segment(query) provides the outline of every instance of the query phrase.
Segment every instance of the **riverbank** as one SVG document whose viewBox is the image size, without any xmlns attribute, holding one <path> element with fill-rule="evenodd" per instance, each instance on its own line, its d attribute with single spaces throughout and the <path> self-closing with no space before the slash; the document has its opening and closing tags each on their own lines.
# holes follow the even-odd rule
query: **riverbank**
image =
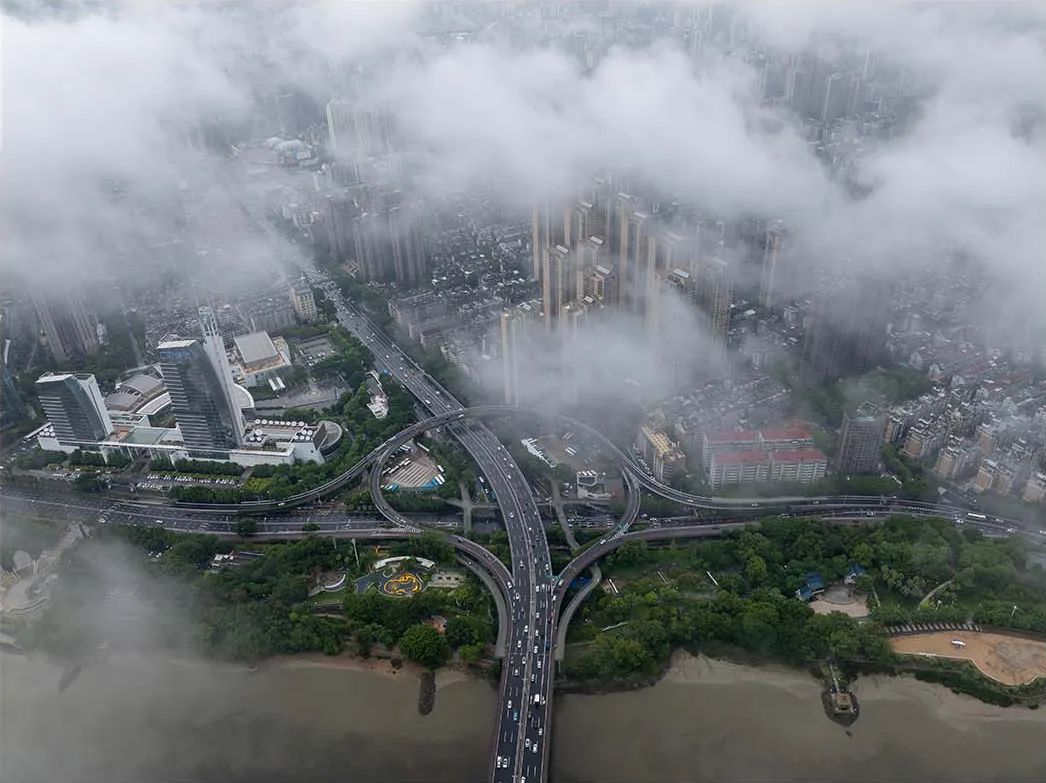
<svg viewBox="0 0 1046 783">
<path fill-rule="evenodd" d="M 993 706 L 908 677 L 861 676 L 852 686 L 862 704 L 860 720 L 848 729 L 826 719 L 821 701 L 822 682 L 803 671 L 774 664 L 755 666 L 677 652 L 664 676 L 652 688 L 595 696 L 570 694 L 557 698 L 552 767 L 558 781 L 616 783 L 641 780 L 651 783 L 690 781 L 835 781 L 845 777 L 863 780 L 1038 781 L 1046 779 L 1046 756 L 1041 751 L 1041 736 L 1046 727 L 1046 713 Z"/>
<path fill-rule="evenodd" d="M 275 656 L 260 663 L 255 669 L 264 669 L 275 667 L 294 669 L 328 669 L 364 672 L 392 678 L 401 678 L 414 679 L 428 671 L 425 667 L 401 658 L 360 657 L 348 652 L 344 652 L 338 655 L 332 656 L 316 653 Z M 468 680 L 490 681 L 477 673 L 473 673 L 453 666 L 445 666 L 435 671 L 435 684 L 437 689 Z"/>
</svg>

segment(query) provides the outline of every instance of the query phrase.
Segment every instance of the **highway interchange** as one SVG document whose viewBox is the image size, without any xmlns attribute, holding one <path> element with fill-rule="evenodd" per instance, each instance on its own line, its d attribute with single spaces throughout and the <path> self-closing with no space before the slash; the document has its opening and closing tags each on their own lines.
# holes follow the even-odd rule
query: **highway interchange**
<svg viewBox="0 0 1046 783">
<path fill-rule="evenodd" d="M 655 481 L 632 456 L 583 423 L 559 417 L 570 426 L 585 431 L 607 448 L 622 470 L 628 492 L 627 507 L 616 529 L 572 561 L 561 574 L 553 574 L 543 524 L 529 483 L 504 446 L 488 428 L 475 421 L 476 417 L 543 413 L 509 406 L 465 407 L 420 368 L 363 313 L 345 301 L 333 282 L 319 272 L 306 270 L 313 284 L 319 286 L 334 305 L 339 323 L 364 344 L 381 367 L 403 384 L 432 415 L 383 443 L 352 468 L 321 487 L 286 500 L 226 506 L 155 505 L 5 486 L 2 497 L 5 509 L 70 520 L 85 516 L 103 524 L 161 525 L 172 530 L 234 535 L 238 513 L 254 513 L 262 537 L 300 536 L 306 524 L 322 535 L 367 538 L 418 534 L 420 521 L 400 516 L 380 495 L 381 464 L 406 440 L 437 426 L 445 426 L 473 457 L 494 492 L 509 539 L 511 571 L 484 547 L 457 535 L 450 536 L 460 560 L 496 589 L 495 598 L 499 606 L 499 646 L 504 649 L 501 691 L 491 765 L 491 781 L 507 783 L 546 781 L 549 758 L 554 658 L 560 621 L 566 624 L 588 591 L 576 595 L 560 620 L 560 611 L 571 582 L 579 573 L 625 541 L 715 535 L 746 524 L 771 511 L 838 517 L 842 523 L 865 522 L 897 513 L 963 518 L 966 509 L 890 498 L 864 497 L 713 498 L 690 495 Z M 638 515 L 642 488 L 683 505 L 753 517 L 734 522 L 676 526 L 629 532 Z M 326 509 L 302 507 L 341 487 L 370 467 L 371 489 L 380 518 L 354 518 Z M 1013 533 L 1018 523 L 1000 519 L 977 523 L 989 530 Z"/>
<path fill-rule="evenodd" d="M 463 419 L 447 425 L 476 462 L 494 492 L 505 523 L 512 560 L 511 578 L 506 581 L 504 573 L 498 574 L 510 619 L 506 653 L 502 668 L 502 689 L 490 779 L 507 783 L 546 780 L 548 745 L 544 737 L 549 730 L 553 679 L 552 660 L 555 612 L 550 611 L 552 578 L 550 557 L 541 518 L 526 478 L 502 444 L 487 427 Z M 338 321 L 372 352 L 377 363 L 403 384 L 432 415 L 444 415 L 464 411 L 464 407 L 445 389 L 425 373 L 364 314 L 346 302 L 333 282 L 321 278 L 313 271 L 313 282 L 323 288 L 335 308 Z M 371 469 L 380 476 L 380 465 Z"/>
</svg>

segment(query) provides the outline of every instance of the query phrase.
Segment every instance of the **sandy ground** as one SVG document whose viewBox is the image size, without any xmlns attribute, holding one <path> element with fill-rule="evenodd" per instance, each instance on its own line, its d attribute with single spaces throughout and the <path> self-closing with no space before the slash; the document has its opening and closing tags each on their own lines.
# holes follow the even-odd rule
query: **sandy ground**
<svg viewBox="0 0 1046 783">
<path fill-rule="evenodd" d="M 851 591 L 849 587 L 831 586 L 823 594 L 809 604 L 812 610 L 820 614 L 828 614 L 832 612 L 840 612 L 855 618 L 862 618 L 868 616 L 867 600 L 866 596 Z"/>
<path fill-rule="evenodd" d="M 365 659 L 348 654 L 329 656 L 321 654 L 296 654 L 298 655 L 278 656 L 264 662 L 260 667 L 265 668 L 272 666 L 291 669 L 337 669 L 369 672 L 395 678 L 414 677 L 423 672 L 424 668 L 414 663 L 404 660 L 398 669 L 394 668 L 388 659 L 374 657 Z M 437 688 L 475 678 L 463 671 L 455 669 L 441 668 L 437 673 Z"/>
<path fill-rule="evenodd" d="M 1046 642 L 999 634 L 968 631 L 944 631 L 900 636 L 891 639 L 891 645 L 895 652 L 909 654 L 969 660 L 986 676 L 1008 685 L 1022 685 L 1046 674 Z M 965 648 L 957 648 L 950 643 L 954 638 L 966 643 Z"/>
<path fill-rule="evenodd" d="M 811 687 L 820 688 L 818 681 L 812 677 L 807 677 L 797 669 L 779 665 L 769 664 L 761 665 L 756 669 L 750 666 L 708 657 L 704 655 L 693 656 L 683 651 L 676 651 L 672 657 L 669 669 L 664 678 L 668 682 L 699 683 L 722 685 L 727 685 L 751 680 L 753 671 L 758 672 L 758 678 L 761 682 L 778 686 L 792 691 L 805 692 Z"/>
</svg>

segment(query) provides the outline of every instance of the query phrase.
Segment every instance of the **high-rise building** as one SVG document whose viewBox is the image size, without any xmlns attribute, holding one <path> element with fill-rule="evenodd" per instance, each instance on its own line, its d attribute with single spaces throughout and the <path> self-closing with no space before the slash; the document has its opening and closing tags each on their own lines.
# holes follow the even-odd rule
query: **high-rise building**
<svg viewBox="0 0 1046 783">
<path fill-rule="evenodd" d="M 0 422 L 4 427 L 18 422 L 25 418 L 29 411 L 16 384 L 14 376 L 9 367 L 6 360 L 6 355 L 10 346 L 10 340 L 5 340 L 5 345 L 0 356 Z"/>
<path fill-rule="evenodd" d="M 822 282 L 814 298 L 809 324 L 804 338 L 803 353 L 800 365 L 800 377 L 806 384 L 818 384 L 834 380 L 844 375 L 864 372 L 874 367 L 884 351 L 890 312 L 889 282 L 881 279 L 844 272 L 827 281 Z"/>
<path fill-rule="evenodd" d="M 310 323 L 318 319 L 318 312 L 312 287 L 304 277 L 293 283 L 290 288 L 291 299 L 297 318 L 306 323 Z"/>
<path fill-rule="evenodd" d="M 388 213 L 389 251 L 391 256 L 393 277 L 399 284 L 412 287 L 422 284 L 428 274 L 428 266 L 421 228 L 417 219 L 398 205 L 390 208 Z"/>
<path fill-rule="evenodd" d="M 546 331 L 552 331 L 558 325 L 564 306 L 574 298 L 574 271 L 572 267 L 573 259 L 569 250 L 565 246 L 558 245 L 551 248 L 547 248 L 543 254 L 543 267 L 541 279 L 542 287 L 542 310 Z"/>
<path fill-rule="evenodd" d="M 648 330 L 653 336 L 658 334 L 662 324 L 662 294 L 666 284 L 678 290 L 682 287 L 687 290 L 684 295 L 689 298 L 691 277 L 689 270 L 691 265 L 689 255 L 691 249 L 686 239 L 681 235 L 670 231 L 655 234 L 649 238 L 647 254 L 643 268 L 642 283 L 642 307 Z"/>
<path fill-rule="evenodd" d="M 761 306 L 767 309 L 772 309 L 777 303 L 779 294 L 782 251 L 787 237 L 787 232 L 782 221 L 776 221 L 767 228 L 761 270 L 759 292 L 759 301 Z"/>
<path fill-rule="evenodd" d="M 604 240 L 598 236 L 590 236 L 577 243 L 575 254 L 575 273 L 576 277 L 575 289 L 579 299 L 589 294 L 588 280 L 598 266 L 603 266 L 604 250 Z"/>
<path fill-rule="evenodd" d="M 520 405 L 519 384 L 519 344 L 521 324 L 517 315 L 509 312 L 503 312 L 500 317 L 501 354 L 504 392 L 504 403 L 512 405 Z"/>
<path fill-rule="evenodd" d="M 853 412 L 844 412 L 843 422 L 835 462 L 836 472 L 848 475 L 874 473 L 878 472 L 883 443 L 885 422 L 880 412 L 874 405 L 865 402 Z"/>
<path fill-rule="evenodd" d="M 582 371 L 583 336 L 588 316 L 588 309 L 582 301 L 572 301 L 565 306 L 561 315 L 561 333 L 559 337 L 561 350 L 562 384 L 565 399 L 570 403 L 575 403 L 579 400 Z"/>
<path fill-rule="evenodd" d="M 93 443 L 104 440 L 113 432 L 113 426 L 95 377 L 89 374 L 59 373 L 46 373 L 37 380 L 35 385 L 40 403 L 58 441 L 64 444 L 73 444 L 85 442 Z"/>
<path fill-rule="evenodd" d="M 392 119 L 389 112 L 380 107 L 368 107 L 357 102 L 344 99 L 333 99 L 326 104 L 326 113 L 331 151 L 342 157 L 372 157 L 386 155 L 393 151 Z"/>
<path fill-rule="evenodd" d="M 572 210 L 568 208 L 560 209 L 546 202 L 534 207 L 532 218 L 531 250 L 532 256 L 532 278 L 540 281 L 544 267 L 544 258 L 546 249 L 558 246 L 569 248 L 573 246 L 571 235 L 573 220 Z"/>
<path fill-rule="evenodd" d="M 617 277 L 615 272 L 607 266 L 598 263 L 585 273 L 582 292 L 584 297 L 598 303 L 609 303 L 617 301 Z"/>
<path fill-rule="evenodd" d="M 164 341 L 158 347 L 161 371 L 171 398 L 172 410 L 186 446 L 192 451 L 199 452 L 227 451 L 242 445 L 244 435 L 244 422 L 236 396 L 231 371 L 217 324 L 209 308 L 201 308 L 200 315 L 203 339 L 177 339 Z"/>
<path fill-rule="evenodd" d="M 732 301 L 732 283 L 727 262 L 720 258 L 712 258 L 704 266 L 699 284 L 699 299 L 706 316 L 713 342 L 720 347 L 725 346 L 730 324 L 730 309 Z"/>
<path fill-rule="evenodd" d="M 42 330 L 53 358 L 58 363 L 64 363 L 75 357 L 82 357 L 96 353 L 99 348 L 99 342 L 96 319 L 87 309 L 83 300 L 78 294 L 70 293 L 65 295 L 41 296 L 34 297 L 34 303 Z"/>
<path fill-rule="evenodd" d="M 638 209 L 638 200 L 633 197 L 622 194 L 619 198 L 620 223 L 619 258 L 619 298 L 622 306 L 635 308 L 639 306 L 645 288 L 643 275 L 649 252 L 648 237 L 651 217 L 645 212 Z"/>
<path fill-rule="evenodd" d="M 570 237 L 576 246 L 593 237 L 605 237 L 604 215 L 593 203 L 582 200 L 575 205 L 572 212 L 572 224 L 570 228 Z"/>
<path fill-rule="evenodd" d="M 367 207 L 352 218 L 353 252 L 360 275 L 364 281 L 384 282 L 394 281 L 404 286 L 415 286 L 424 281 L 428 273 L 428 262 L 418 213 L 404 205 L 400 191 L 372 192 L 366 195 Z"/>
<path fill-rule="evenodd" d="M 820 114 L 821 121 L 826 123 L 831 122 L 845 115 L 849 107 L 853 103 L 854 79 L 848 74 L 841 72 L 836 72 L 829 75 L 825 82 L 823 98 Z"/>
</svg>

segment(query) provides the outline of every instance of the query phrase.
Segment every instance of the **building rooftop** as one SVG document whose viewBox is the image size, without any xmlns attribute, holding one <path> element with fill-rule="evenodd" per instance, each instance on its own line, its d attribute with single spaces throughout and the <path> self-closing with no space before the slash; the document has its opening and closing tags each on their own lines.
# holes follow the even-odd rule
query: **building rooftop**
<svg viewBox="0 0 1046 783">
<path fill-rule="evenodd" d="M 776 441 L 807 440 L 811 438 L 811 434 L 809 430 L 804 427 L 795 427 L 776 429 L 765 429 L 760 431 L 763 440 Z"/>
<path fill-rule="evenodd" d="M 749 464 L 754 465 L 765 464 L 769 463 L 770 455 L 763 451 L 751 450 L 722 452 L 713 455 L 712 460 L 715 465 L 744 465 Z"/>
<path fill-rule="evenodd" d="M 759 432 L 752 430 L 744 430 L 742 431 L 720 431 L 708 432 L 705 436 L 710 443 L 756 442 L 759 436 Z"/>
<path fill-rule="evenodd" d="M 773 457 L 775 462 L 799 462 L 826 461 L 827 457 L 820 449 L 814 448 L 802 448 L 774 452 Z"/>
<path fill-rule="evenodd" d="M 74 378 L 80 380 L 87 381 L 93 378 L 93 375 L 86 373 L 62 372 L 57 373 L 49 372 L 45 372 L 35 383 L 47 383 L 63 381 L 68 378 Z"/>
<path fill-rule="evenodd" d="M 187 348 L 198 342 L 194 339 L 173 339 L 161 342 L 157 347 L 158 350 L 168 349 Z"/>
<path fill-rule="evenodd" d="M 252 365 L 270 361 L 278 357 L 278 350 L 266 331 L 259 331 L 239 336 L 234 338 L 236 349 L 244 364 Z"/>
<path fill-rule="evenodd" d="M 147 396 L 158 390 L 162 385 L 162 381 L 152 376 L 143 374 L 137 374 L 119 384 L 119 390 L 122 392 L 136 393 L 142 396 Z"/>
</svg>

